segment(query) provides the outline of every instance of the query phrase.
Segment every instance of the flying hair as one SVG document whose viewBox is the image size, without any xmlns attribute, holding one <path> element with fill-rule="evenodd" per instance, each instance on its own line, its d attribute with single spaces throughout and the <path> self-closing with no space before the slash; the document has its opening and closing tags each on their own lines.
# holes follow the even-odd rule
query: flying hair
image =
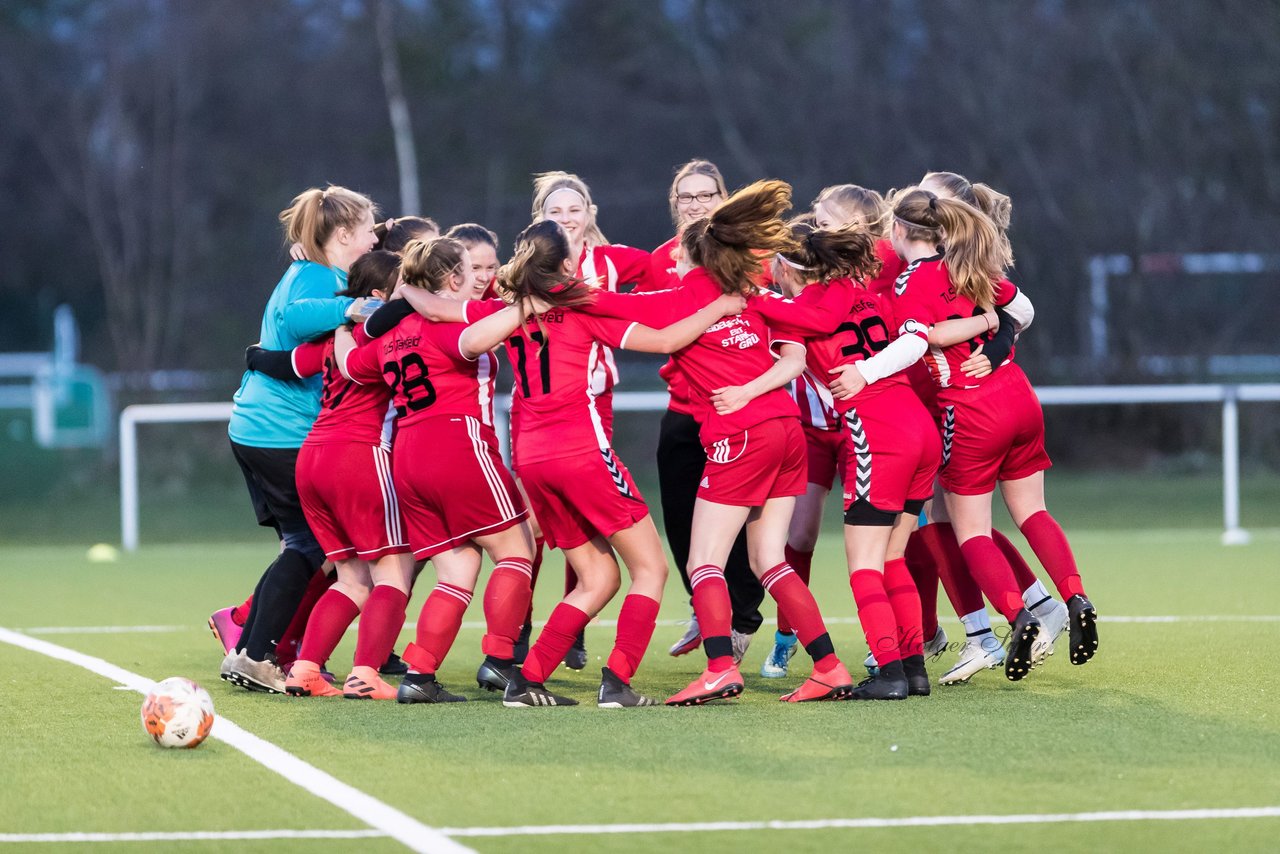
<svg viewBox="0 0 1280 854">
<path fill-rule="evenodd" d="M 573 307 L 589 303 L 593 300 L 591 289 L 583 280 L 565 275 L 564 266 L 570 255 L 569 241 L 562 228 L 555 222 L 543 220 L 527 226 L 515 240 L 513 259 L 500 267 L 496 277 L 497 289 L 510 301 L 520 306 L 521 328 L 525 327 L 527 320 L 525 312 L 526 298 L 535 297 L 546 303 L 560 307 Z M 545 332 L 539 319 L 535 315 L 535 323 Z"/>
<path fill-rule="evenodd" d="M 324 189 L 311 188 L 295 197 L 288 208 L 277 216 L 284 229 L 285 245 L 300 244 L 308 261 L 331 266 L 323 247 L 339 228 L 355 228 L 368 212 L 377 210 L 371 199 L 364 195 L 339 186 L 330 185 Z"/>
<path fill-rule="evenodd" d="M 839 278 L 850 278 L 862 281 L 879 274 L 882 263 L 875 251 L 876 237 L 864 228 L 855 225 L 831 230 L 820 229 L 799 217 L 789 223 L 792 237 L 798 246 L 795 250 L 777 253 L 779 257 L 790 266 L 804 273 L 806 280 L 824 282 Z"/>
<path fill-rule="evenodd" d="M 791 206 L 791 185 L 779 180 L 766 180 L 756 182 L 736 192 L 713 210 L 710 214 L 691 223 L 682 232 L 681 243 L 691 262 L 706 269 L 718 283 L 724 293 L 746 295 L 754 292 L 761 273 L 760 253 L 771 254 L 795 251 L 797 246 L 790 229 L 779 217 Z"/>
<path fill-rule="evenodd" d="M 879 192 L 854 184 L 842 184 L 825 187 L 812 202 L 812 207 L 822 204 L 840 216 L 843 223 L 847 225 L 860 225 L 877 239 L 887 237 L 890 214 L 889 205 Z"/>
</svg>

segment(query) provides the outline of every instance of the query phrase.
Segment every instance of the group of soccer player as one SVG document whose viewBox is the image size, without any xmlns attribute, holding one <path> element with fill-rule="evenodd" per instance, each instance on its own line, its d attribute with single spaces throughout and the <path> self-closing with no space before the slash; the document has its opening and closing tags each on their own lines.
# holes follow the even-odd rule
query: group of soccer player
<svg viewBox="0 0 1280 854">
<path fill-rule="evenodd" d="M 760 675 L 786 678 L 798 645 L 812 658 L 812 671 L 783 701 L 904 699 L 931 693 L 925 662 L 948 649 L 936 612 L 940 581 L 966 632 L 957 660 L 938 681 L 951 685 L 1003 664 L 1007 679 L 1019 681 L 1048 656 L 1066 631 L 1072 664 L 1085 664 L 1097 650 L 1096 618 L 1063 531 L 1044 506 L 1044 422 L 1038 399 L 1014 358 L 1014 342 L 1033 320 L 1032 303 L 1005 275 L 1012 265 L 1009 198 L 951 172 L 928 173 L 918 185 L 887 195 L 848 183 L 824 189 L 809 212 L 787 221 L 792 188 L 779 180 L 759 181 L 730 195 L 716 166 L 696 159 L 678 168 L 668 194 L 676 235 L 651 253 L 606 241 L 587 184 L 564 171 L 536 176 L 531 224 L 516 237 L 510 261 L 500 266 L 497 235 L 470 222 L 442 233 L 432 220 L 409 216 L 376 224 L 373 201 L 343 187 L 307 190 L 280 217 L 294 260 L 268 301 L 258 345 L 251 347 L 228 433 L 261 524 L 276 529 L 282 548 L 244 604 L 215 612 L 209 623 L 225 649 L 221 677 L 250 690 L 419 703 L 459 702 L 435 676 L 454 643 L 489 556 L 479 683 L 512 707 L 576 705 L 545 684 L 558 666 L 586 667 L 584 627 L 620 592 L 623 560 L 629 580 L 596 702 L 607 709 L 659 705 L 632 685 L 654 631 L 669 570 L 663 543 L 627 467 L 612 449 L 615 348 L 671 355 L 660 374 L 671 392 L 656 460 L 666 536 L 694 613 L 671 655 L 704 649 L 707 668 L 666 705 L 697 705 L 742 694 L 739 665 L 757 628 L 765 592 L 777 602 L 777 631 Z M 838 474 L 842 483 L 848 579 L 870 654 L 858 685 L 838 656 L 808 582 L 824 506 Z M 561 549 L 566 565 L 564 596 L 532 638 L 531 595 L 546 549 Z M 512 364 L 511 468 L 503 460 L 493 418 L 498 348 Z M 998 483 L 1011 515 L 1056 589 L 1055 599 L 1008 539 L 992 528 L 992 497 Z M 429 563 L 436 575 L 402 659 L 394 652 L 416 578 Z M 324 666 L 355 618 L 360 617 L 352 670 L 340 688 Z M 992 631 L 986 601 L 1010 623 L 1006 644 Z"/>
</svg>

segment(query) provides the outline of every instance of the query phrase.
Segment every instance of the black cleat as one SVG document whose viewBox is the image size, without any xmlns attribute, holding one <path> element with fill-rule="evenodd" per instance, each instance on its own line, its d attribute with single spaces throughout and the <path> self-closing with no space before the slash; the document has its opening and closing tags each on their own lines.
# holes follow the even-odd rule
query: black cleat
<svg viewBox="0 0 1280 854">
<path fill-rule="evenodd" d="M 380 675 L 402 676 L 408 673 L 408 666 L 393 650 L 389 655 L 385 663 L 380 667 L 378 671 Z"/>
<path fill-rule="evenodd" d="M 514 661 L 498 659 L 487 655 L 475 674 L 478 687 L 490 691 L 504 692 L 510 681 L 519 675 Z"/>
<path fill-rule="evenodd" d="M 855 687 L 848 698 L 852 700 L 905 700 L 910 692 L 908 681 L 902 661 L 895 661 L 881 666 L 877 675 L 864 680 Z"/>
<path fill-rule="evenodd" d="M 577 701 L 571 698 L 556 695 L 547 690 L 543 684 L 525 680 L 522 674 L 517 673 L 513 679 L 508 684 L 503 695 L 503 706 L 510 708 L 572 706 L 578 705 Z"/>
<path fill-rule="evenodd" d="M 1005 662 L 1005 675 L 1009 681 L 1020 681 L 1030 672 L 1032 665 L 1032 646 L 1041 629 L 1038 619 L 1025 608 L 1020 610 L 1011 627 Z"/>
<path fill-rule="evenodd" d="M 1069 618 L 1070 660 L 1073 665 L 1082 665 L 1089 661 L 1097 651 L 1099 642 L 1096 626 L 1097 618 L 1096 612 L 1090 601 L 1083 594 L 1075 594 L 1067 602 Z"/>
<path fill-rule="evenodd" d="M 585 636 L 584 632 L 578 635 L 573 644 L 564 657 L 563 662 L 570 669 L 579 671 L 585 669 L 587 662 L 587 653 L 585 647 Z"/>
<path fill-rule="evenodd" d="M 397 702 L 403 704 L 430 703 L 446 703 L 465 702 L 466 698 L 449 692 L 438 682 L 433 674 L 418 674 L 410 673 L 405 675 L 399 687 L 396 698 Z"/>
<path fill-rule="evenodd" d="M 525 661 L 530 647 L 531 633 L 532 629 L 531 624 L 525 623 L 522 627 L 513 648 L 514 660 L 517 665 L 522 665 Z"/>
<path fill-rule="evenodd" d="M 931 692 L 930 681 L 925 667 L 923 655 L 914 655 L 901 659 L 908 687 L 908 696 L 929 696 Z"/>
<path fill-rule="evenodd" d="M 640 694 L 633 689 L 631 685 L 622 681 L 609 667 L 603 667 L 602 672 L 602 680 L 598 695 L 598 707 L 611 709 L 653 706 L 660 705 L 658 701 Z"/>
</svg>

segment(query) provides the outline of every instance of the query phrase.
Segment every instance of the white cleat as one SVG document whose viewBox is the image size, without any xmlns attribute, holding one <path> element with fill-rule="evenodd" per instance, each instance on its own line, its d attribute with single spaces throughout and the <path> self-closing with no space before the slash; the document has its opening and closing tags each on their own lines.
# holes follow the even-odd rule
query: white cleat
<svg viewBox="0 0 1280 854">
<path fill-rule="evenodd" d="M 734 665 L 740 664 L 745 656 L 754 635 L 740 632 L 736 630 L 731 630 L 731 637 Z"/>
<path fill-rule="evenodd" d="M 934 637 L 923 645 L 923 655 L 926 660 L 937 658 L 947 649 L 948 642 L 948 638 L 941 626 L 937 627 Z"/>
<path fill-rule="evenodd" d="M 1031 648 L 1032 667 L 1042 664 L 1047 657 L 1054 654 L 1056 639 L 1066 630 L 1069 620 L 1069 611 L 1065 604 L 1055 600 L 1051 601 L 1037 607 L 1033 613 L 1041 624 L 1041 629 Z"/>
<path fill-rule="evenodd" d="M 691 614 L 687 629 L 683 636 L 669 648 L 669 656 L 681 656 L 689 653 L 697 649 L 701 643 L 701 635 L 699 625 L 696 614 Z"/>
<path fill-rule="evenodd" d="M 981 671 L 994 668 L 1004 663 L 1005 651 L 994 634 L 985 631 L 980 642 L 970 638 L 961 650 L 956 664 L 939 678 L 939 685 L 949 685 L 965 683 L 973 676 Z"/>
</svg>

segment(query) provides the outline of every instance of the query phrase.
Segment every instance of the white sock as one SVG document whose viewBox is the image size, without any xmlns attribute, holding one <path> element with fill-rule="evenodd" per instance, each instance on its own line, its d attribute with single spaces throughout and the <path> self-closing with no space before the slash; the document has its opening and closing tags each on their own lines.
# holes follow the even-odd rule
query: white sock
<svg viewBox="0 0 1280 854">
<path fill-rule="evenodd" d="M 1022 593 L 1022 599 L 1026 608 L 1036 614 L 1039 610 L 1051 604 L 1052 597 L 1039 579 Z M 1046 599 L 1051 600 L 1046 602 Z"/>
<path fill-rule="evenodd" d="M 979 644 L 986 652 L 991 652 L 1002 646 L 1000 641 L 993 633 L 989 615 L 985 609 L 981 609 L 960 617 L 966 633 L 966 642 Z"/>
</svg>

